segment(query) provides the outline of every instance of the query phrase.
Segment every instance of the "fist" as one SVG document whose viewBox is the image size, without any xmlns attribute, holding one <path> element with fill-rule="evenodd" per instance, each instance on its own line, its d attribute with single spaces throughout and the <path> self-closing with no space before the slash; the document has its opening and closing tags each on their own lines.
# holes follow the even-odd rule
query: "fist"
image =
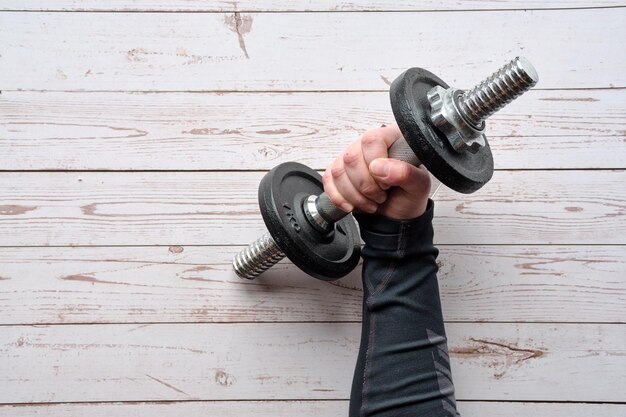
<svg viewBox="0 0 626 417">
<path fill-rule="evenodd" d="M 424 166 L 416 167 L 405 162 L 388 158 L 388 148 L 402 136 L 397 124 L 368 131 L 358 140 L 352 143 L 326 170 L 323 176 L 324 190 L 336 206 L 346 212 L 356 211 L 379 215 L 394 219 L 403 220 L 417 218 L 425 212 L 431 185 L 430 176 Z"/>
</svg>

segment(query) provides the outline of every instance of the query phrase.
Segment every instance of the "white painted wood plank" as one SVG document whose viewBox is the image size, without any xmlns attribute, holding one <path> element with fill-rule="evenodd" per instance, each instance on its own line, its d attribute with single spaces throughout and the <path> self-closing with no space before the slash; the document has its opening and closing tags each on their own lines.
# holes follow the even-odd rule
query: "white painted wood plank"
<svg viewBox="0 0 626 417">
<path fill-rule="evenodd" d="M 293 399 L 348 399 L 360 330 L 359 323 L 331 324 L 152 325 L 18 326 L 0 327 L 0 384 L 6 388 L 0 392 L 0 402 L 44 402 L 178 400 Z M 626 333 L 624 325 L 566 325 L 490 323 L 486 324 L 448 324 L 453 372 L 459 399 L 606 402 L 623 400 L 624 356 L 626 352 Z M 589 383 L 602 380 L 601 384 Z"/>
<path fill-rule="evenodd" d="M 459 401 L 458 408 L 462 417 L 485 417 L 489 416 L 506 417 L 526 417 L 530 416 L 547 417 L 586 417 L 593 416 L 616 417 L 623 417 L 626 413 L 626 405 L 622 404 L 595 404 L 573 403 L 549 404 L 551 403 L 514 403 L 483 402 L 477 401 L 467 402 Z"/>
<path fill-rule="evenodd" d="M 488 186 L 471 195 L 461 195 L 443 186 L 436 197 L 437 203 L 435 227 L 436 242 L 455 244 L 486 243 L 503 244 L 520 244 L 524 242 L 540 244 L 557 244 L 566 239 L 572 244 L 603 243 L 619 243 L 618 230 L 626 225 L 625 213 L 626 177 L 613 181 L 618 176 L 626 175 L 625 171 L 524 171 L 508 172 L 498 171 Z M 603 188 L 609 183 L 613 183 L 611 189 Z M 603 228 L 610 223 L 617 228 Z"/>
<path fill-rule="evenodd" d="M 316 280 L 304 274 L 288 262 L 282 262 L 254 282 L 243 281 L 235 276 L 230 265 L 232 257 L 241 247 L 166 247 L 0 248 L 0 324 L 87 323 L 214 322 L 359 321 L 361 317 L 362 289 L 359 268 L 347 277 L 332 283 Z M 624 322 L 626 316 L 626 246 L 582 246 L 562 247 L 540 246 L 443 246 L 439 247 L 439 280 L 445 320 L 453 321 L 548 322 Z"/>
<path fill-rule="evenodd" d="M 381 124 L 393 122 L 387 93 L 257 93 L 251 94 L 165 93 L 159 94 L 105 93 L 5 92 L 0 97 L 0 158 L 3 170 L 87 170 L 91 169 L 118 170 L 270 169 L 278 163 L 294 160 L 322 170 L 352 141 L 365 131 Z M 577 91 L 532 91 L 490 119 L 487 130 L 497 169 L 553 168 L 626 168 L 626 89 Z"/>
<path fill-rule="evenodd" d="M 49 417 L 124 417 L 170 417 L 238 417 L 261 416 L 286 417 L 335 417 L 348 415 L 348 401 L 223 401 L 213 402 L 187 401 L 170 403 L 119 403 L 63 404 L 48 404 L 9 406 L 0 406 L 0 417 L 44 416 Z"/>
<path fill-rule="evenodd" d="M 279 417 L 334 417 L 348 415 L 348 400 L 336 401 L 221 401 L 217 402 L 195 401 L 156 403 L 145 402 L 137 403 L 85 403 L 0 405 L 0 417 L 44 416 L 49 417 L 82 417 L 86 415 L 93 417 L 178 417 L 182 416 L 191 417 L 201 416 L 240 417 L 261 415 Z M 626 404 L 545 403 L 458 401 L 458 409 L 463 417 L 482 417 L 487 416 L 510 417 L 526 417 L 533 415 L 544 417 L 587 417 L 591 416 L 614 417 L 623 417 L 626 412 Z"/>
<path fill-rule="evenodd" d="M 467 12 L 398 13 L 267 13 L 258 14 L 150 13 L 46 13 L 8 12 L 0 14 L 0 36 L 3 40 L 1 77 L 5 90 L 123 90 L 127 91 L 200 90 L 387 90 L 387 82 L 411 66 L 427 67 L 449 83 L 462 88 L 468 88 L 518 54 L 523 53 L 538 67 L 541 89 L 626 87 L 626 63 L 623 46 L 611 40 L 626 38 L 626 8 L 612 9 L 475 12 L 468 18 Z M 470 26 L 481 29 L 469 33 Z"/>
<path fill-rule="evenodd" d="M 232 257 L 241 247 L 220 247 L 166 246 L 162 247 L 50 248 L 0 248 L 0 323 L 82 323 L 193 322 L 358 321 L 360 317 L 362 295 L 359 270 L 333 285 L 309 277 L 287 262 L 282 263 L 262 279 L 250 282 L 236 277 L 231 266 Z"/>
<path fill-rule="evenodd" d="M 395 0 L 391 1 L 379 0 L 342 1 L 334 0 L 301 0 L 288 2 L 273 0 L 240 0 L 236 2 L 221 0 L 204 1 L 200 0 L 108 0 L 104 2 L 96 0 L 4 0 L 0 5 L 0 10 L 38 10 L 87 11 L 91 10 L 106 11 L 386 11 L 390 10 L 405 11 L 461 10 L 546 9 L 609 7 L 623 6 L 623 2 L 616 0 L 593 1 L 583 0 L 533 0 L 529 1 L 515 0 L 461 0 L 453 2 L 441 0 L 425 0 L 418 2 L 411 0 Z"/>
<path fill-rule="evenodd" d="M 99 245 L 219 245 L 252 243 L 265 229 L 258 209 L 257 190 L 263 172 L 243 172 L 235 174 L 227 172 L 107 173 L 0 173 L 0 246 Z M 444 244 L 626 244 L 626 171 L 497 171 L 490 183 L 473 195 L 461 195 L 444 187 L 438 192 L 435 219 L 436 243 Z"/>
</svg>

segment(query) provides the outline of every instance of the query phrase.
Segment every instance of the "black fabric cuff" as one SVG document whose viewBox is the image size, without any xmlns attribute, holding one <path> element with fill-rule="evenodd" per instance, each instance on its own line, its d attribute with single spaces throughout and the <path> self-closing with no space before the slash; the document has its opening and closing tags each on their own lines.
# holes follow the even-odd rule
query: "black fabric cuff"
<svg viewBox="0 0 626 417">
<path fill-rule="evenodd" d="M 404 253 L 418 252 L 426 246 L 432 246 L 433 242 L 433 231 L 432 222 L 434 210 L 434 202 L 429 199 L 426 210 L 420 217 L 409 220 L 397 220 L 378 215 L 364 214 L 355 214 L 355 217 L 359 224 L 362 238 L 366 245 L 371 249 L 383 251 L 396 251 L 402 248 Z"/>
</svg>

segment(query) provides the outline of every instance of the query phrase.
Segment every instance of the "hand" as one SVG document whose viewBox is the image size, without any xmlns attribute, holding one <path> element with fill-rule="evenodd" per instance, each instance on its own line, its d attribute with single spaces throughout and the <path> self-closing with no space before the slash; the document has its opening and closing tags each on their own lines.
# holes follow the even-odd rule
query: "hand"
<svg viewBox="0 0 626 417">
<path fill-rule="evenodd" d="M 431 185 L 430 177 L 425 167 L 416 167 L 404 162 L 388 158 L 388 148 L 402 136 L 397 124 L 367 131 L 360 139 L 352 143 L 341 156 L 336 159 L 326 170 L 323 177 L 324 189 L 334 204 L 342 210 L 348 212 L 355 210 L 367 213 L 376 214 L 399 220 L 412 219 L 420 216 L 425 212 Z"/>
</svg>

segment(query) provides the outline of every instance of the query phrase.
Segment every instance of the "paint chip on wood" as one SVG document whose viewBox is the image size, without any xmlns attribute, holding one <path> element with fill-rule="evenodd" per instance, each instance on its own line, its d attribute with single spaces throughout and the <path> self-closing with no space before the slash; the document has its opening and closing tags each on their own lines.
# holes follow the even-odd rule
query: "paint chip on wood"
<svg viewBox="0 0 626 417">
<path fill-rule="evenodd" d="M 184 251 L 184 247 L 180 246 L 170 246 L 169 248 L 169 252 L 174 254 L 178 254 L 183 252 Z"/>
<path fill-rule="evenodd" d="M 244 35 L 250 32 L 251 30 L 253 20 L 251 15 L 242 15 L 238 12 L 233 13 L 235 14 L 225 16 L 225 23 L 229 29 L 237 34 L 240 48 L 243 52 L 246 58 L 249 59 L 250 57 L 244 39 Z"/>
<path fill-rule="evenodd" d="M 269 135 L 275 135 L 286 134 L 291 133 L 291 130 L 283 128 L 281 129 L 267 130 L 257 131 L 258 134 Z"/>
<path fill-rule="evenodd" d="M 134 48 L 130 50 L 126 54 L 128 61 L 135 62 L 139 62 L 144 60 L 144 55 L 148 53 L 145 49 L 141 48 Z"/>
<path fill-rule="evenodd" d="M 481 360 L 487 360 L 490 368 L 494 369 L 494 378 L 501 379 L 512 366 L 519 365 L 528 360 L 542 357 L 546 352 L 539 349 L 521 348 L 515 345 L 480 339 L 470 338 L 469 340 L 477 345 L 472 344 L 471 346 L 453 348 L 449 350 L 449 353 L 460 356 L 475 357 Z"/>
<path fill-rule="evenodd" d="M 10 205 L 0 205 L 0 215 L 20 215 L 34 210 L 38 208 L 35 206 L 30 206 Z"/>
<path fill-rule="evenodd" d="M 226 387 L 232 386 L 235 381 L 235 378 L 231 375 L 225 372 L 224 370 L 218 369 L 215 373 L 215 381 L 218 385 Z"/>
</svg>

